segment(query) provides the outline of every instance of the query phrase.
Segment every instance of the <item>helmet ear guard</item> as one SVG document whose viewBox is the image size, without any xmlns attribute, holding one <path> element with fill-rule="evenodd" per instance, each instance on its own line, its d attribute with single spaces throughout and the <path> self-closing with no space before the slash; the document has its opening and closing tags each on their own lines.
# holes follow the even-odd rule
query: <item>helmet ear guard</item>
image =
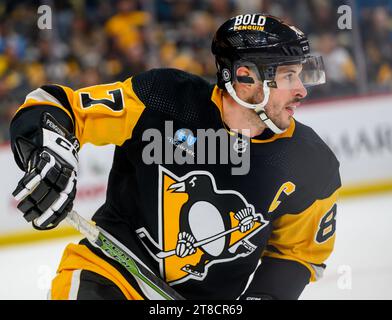
<svg viewBox="0 0 392 320">
<path fill-rule="evenodd" d="M 215 65 L 216 63 L 217 71 L 217 84 L 220 89 L 225 89 L 225 83 L 231 81 L 232 79 L 232 63 L 226 59 L 225 60 L 227 61 L 223 61 L 220 59 L 216 58 Z"/>
</svg>

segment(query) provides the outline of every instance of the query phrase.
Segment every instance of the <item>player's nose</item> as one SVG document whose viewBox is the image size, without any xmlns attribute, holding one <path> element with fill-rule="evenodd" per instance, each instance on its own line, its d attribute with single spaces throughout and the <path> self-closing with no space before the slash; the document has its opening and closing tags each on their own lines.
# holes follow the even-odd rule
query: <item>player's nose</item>
<svg viewBox="0 0 392 320">
<path fill-rule="evenodd" d="M 304 86 L 302 82 L 303 81 L 298 81 L 298 85 L 293 90 L 293 95 L 302 99 L 306 97 L 308 92 L 307 93 L 307 89 Z"/>
</svg>

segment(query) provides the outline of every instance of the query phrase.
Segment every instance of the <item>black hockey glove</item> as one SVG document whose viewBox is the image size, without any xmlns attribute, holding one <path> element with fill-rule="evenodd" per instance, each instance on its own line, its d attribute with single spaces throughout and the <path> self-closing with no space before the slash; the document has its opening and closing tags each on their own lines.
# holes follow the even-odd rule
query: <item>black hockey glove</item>
<svg viewBox="0 0 392 320">
<path fill-rule="evenodd" d="M 18 182 L 18 185 L 13 194 L 16 200 L 20 201 L 17 207 L 24 213 L 24 217 L 28 222 L 32 222 L 33 227 L 40 230 L 47 230 L 56 227 L 66 216 L 68 212 L 72 209 L 73 203 L 76 193 L 76 188 L 78 165 L 78 157 L 79 143 L 75 136 L 71 134 L 65 129 L 48 113 L 43 113 L 41 120 L 40 139 L 41 145 L 37 146 L 30 141 L 22 137 L 17 138 L 15 142 L 15 147 L 18 156 L 24 167 L 25 173 L 24 177 Z"/>
</svg>

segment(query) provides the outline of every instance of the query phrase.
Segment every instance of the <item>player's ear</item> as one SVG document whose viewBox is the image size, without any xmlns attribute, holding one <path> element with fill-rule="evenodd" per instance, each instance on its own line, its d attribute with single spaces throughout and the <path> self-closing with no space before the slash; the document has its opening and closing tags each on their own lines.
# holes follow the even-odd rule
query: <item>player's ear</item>
<svg viewBox="0 0 392 320">
<path fill-rule="evenodd" d="M 236 78 L 239 85 L 240 83 L 241 88 L 244 89 L 248 89 L 252 87 L 252 84 L 256 83 L 255 82 L 256 76 L 248 67 L 244 66 L 241 66 L 237 68 L 236 73 Z"/>
<path fill-rule="evenodd" d="M 236 76 L 239 77 L 245 77 L 243 76 L 247 77 L 250 76 L 250 70 L 245 66 L 241 66 L 237 68 L 236 72 Z"/>
</svg>

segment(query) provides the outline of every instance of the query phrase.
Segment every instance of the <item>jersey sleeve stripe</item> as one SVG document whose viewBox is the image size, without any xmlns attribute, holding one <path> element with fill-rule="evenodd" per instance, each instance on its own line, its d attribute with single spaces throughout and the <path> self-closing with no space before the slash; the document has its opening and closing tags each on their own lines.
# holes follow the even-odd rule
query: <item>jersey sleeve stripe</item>
<svg viewBox="0 0 392 320">
<path fill-rule="evenodd" d="M 43 106 L 52 106 L 57 107 L 63 110 L 69 117 L 72 121 L 73 125 L 75 125 L 75 118 L 74 113 L 68 101 L 68 99 L 64 100 L 64 97 L 60 95 L 52 95 L 49 91 L 42 89 L 45 87 L 55 87 L 53 86 L 44 86 L 35 90 L 34 90 L 27 95 L 24 102 L 18 109 L 16 112 L 16 115 L 19 115 L 21 110 L 38 105 Z"/>
<path fill-rule="evenodd" d="M 45 85 L 40 88 L 43 90 L 60 102 L 60 105 L 64 107 L 69 113 L 72 118 L 74 124 L 75 122 L 75 116 L 67 95 L 63 87 L 56 85 Z"/>
<path fill-rule="evenodd" d="M 80 285 L 80 275 L 82 270 L 81 269 L 77 269 L 72 271 L 71 283 L 69 293 L 68 300 L 77 300 L 78 293 Z"/>
<path fill-rule="evenodd" d="M 61 105 L 60 101 L 50 94 L 41 88 L 39 88 L 29 93 L 26 97 L 24 103 L 28 103 L 29 100 L 32 99 L 36 101 L 43 102 L 51 102 L 58 105 Z"/>
</svg>

